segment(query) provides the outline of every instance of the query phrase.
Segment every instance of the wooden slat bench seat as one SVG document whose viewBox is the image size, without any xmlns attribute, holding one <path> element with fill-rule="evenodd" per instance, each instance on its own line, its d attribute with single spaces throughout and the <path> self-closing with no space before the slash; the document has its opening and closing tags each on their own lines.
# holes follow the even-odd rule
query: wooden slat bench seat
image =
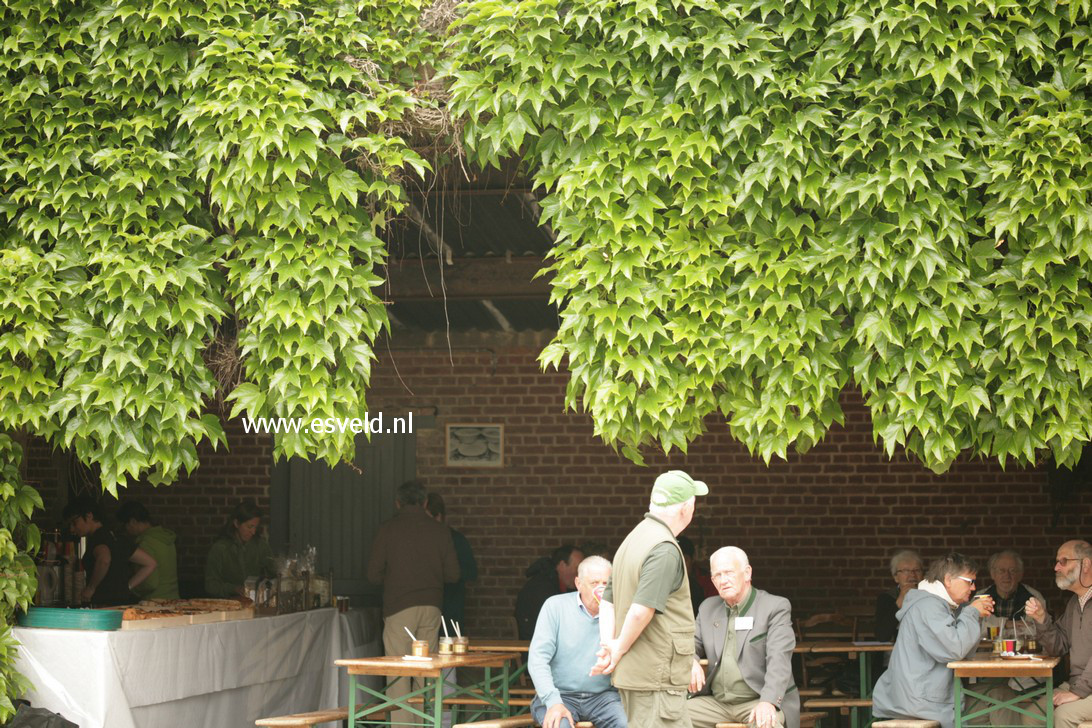
<svg viewBox="0 0 1092 728">
<path fill-rule="evenodd" d="M 456 724 L 451 728 L 525 728 L 538 725 L 529 713 L 517 716 L 513 716 L 508 718 L 499 718 Z M 574 728 L 594 728 L 594 723 L 587 721 L 581 721 L 576 723 Z"/>
<path fill-rule="evenodd" d="M 811 709 L 838 709 L 843 714 L 847 714 L 850 709 L 859 708 L 872 708 L 872 700 L 868 699 L 848 698 L 816 698 L 805 700 L 804 707 Z"/>
<path fill-rule="evenodd" d="M 885 719 L 872 722 L 872 727 L 887 728 L 940 728 L 939 721 L 922 719 Z M 1088 728 L 1092 728 L 1092 723 L 1087 723 Z"/>
<path fill-rule="evenodd" d="M 814 728 L 823 718 L 827 717 L 827 714 L 820 712 L 801 712 L 799 717 L 801 728 Z"/>
<path fill-rule="evenodd" d="M 524 728 L 536 725 L 530 713 L 506 718 L 497 718 L 472 722 L 455 724 L 452 728 Z"/>
<path fill-rule="evenodd" d="M 443 700 L 444 705 L 463 706 L 481 706 L 492 707 L 491 704 L 479 698 L 457 697 L 445 697 Z M 517 707 L 529 708 L 532 702 L 532 698 L 510 697 L 508 701 L 508 706 Z M 424 701 L 420 698 L 413 698 L 409 702 L 414 705 L 421 705 Z"/>
<path fill-rule="evenodd" d="M 257 719 L 254 725 L 270 728 L 306 728 L 328 722 L 348 720 L 348 707 L 342 707 L 334 709 L 330 709 L 297 714 Z M 389 713 L 388 708 L 369 713 L 367 717 L 373 717 L 377 720 L 386 718 Z"/>
</svg>

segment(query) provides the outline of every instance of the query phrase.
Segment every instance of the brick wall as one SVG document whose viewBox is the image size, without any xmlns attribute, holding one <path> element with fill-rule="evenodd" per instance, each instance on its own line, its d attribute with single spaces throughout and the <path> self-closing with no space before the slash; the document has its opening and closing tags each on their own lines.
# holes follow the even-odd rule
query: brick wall
<svg viewBox="0 0 1092 728">
<path fill-rule="evenodd" d="M 1000 467 L 996 463 L 962 462 L 941 476 L 898 456 L 891 462 L 873 442 L 867 414 L 857 394 L 845 394 L 846 423 L 810 452 L 765 466 L 731 438 L 724 423 L 710 422 L 710 432 L 684 455 L 649 457 L 646 468 L 634 467 L 594 438 L 588 417 L 563 411 L 565 374 L 540 372 L 536 360 L 542 341 L 505 347 L 496 342 L 447 349 L 444 345 L 381 348 L 368 403 L 371 412 L 436 414 L 436 427 L 418 430 L 418 475 L 447 498 L 450 524 L 466 533 L 480 561 L 480 578 L 469 594 L 468 615 L 472 634 L 502 635 L 527 564 L 562 542 L 604 541 L 614 548 L 644 512 L 652 479 L 664 468 L 681 467 L 710 484 L 711 494 L 699 503 L 696 521 L 686 533 L 709 550 L 732 543 L 750 552 L 757 585 L 790 598 L 798 614 L 837 608 L 870 608 L 876 593 L 890 584 L 885 559 L 897 547 L 914 547 L 930 558 L 955 548 L 983 560 L 992 550 L 1013 546 L 1023 551 L 1029 567 L 1027 581 L 1052 596 L 1057 594 L 1049 578 L 1054 550 L 1062 540 L 1084 534 L 1090 496 L 1081 493 L 1059 508 L 1056 525 L 1044 471 Z M 270 439 L 244 435 L 237 422 L 227 425 L 231 451 L 201 451 L 202 465 L 192 476 L 168 488 L 133 487 L 129 493 L 144 500 L 162 523 L 180 534 L 180 572 L 183 580 L 200 582 L 205 552 L 231 504 L 243 496 L 268 504 Z M 463 469 L 444 466 L 443 425 L 453 422 L 499 423 L 505 426 L 505 466 L 500 469 Z M 40 451 L 28 463 L 28 477 L 38 481 L 47 495 L 58 495 Z"/>
<path fill-rule="evenodd" d="M 696 520 L 686 533 L 709 550 L 733 543 L 750 552 L 757 585 L 790 598 L 798 614 L 836 608 L 870 608 L 877 593 L 892 583 L 885 560 L 894 549 L 917 547 L 927 559 L 956 548 L 983 560 L 994 550 L 1014 546 L 1026 554 L 1028 581 L 1048 594 L 1056 593 L 1050 583 L 1054 549 L 1063 539 L 1083 535 L 1089 497 L 1068 504 L 1053 529 L 1051 504 L 1044 471 L 998 467 L 996 463 L 963 462 L 941 476 L 899 456 L 892 462 L 873 442 L 868 415 L 858 394 L 845 394 L 846 423 L 810 452 L 766 465 L 730 437 L 724 423 L 710 422 L 710 431 L 684 455 L 649 457 L 646 468 L 634 467 L 596 439 L 587 416 L 562 412 L 566 374 L 539 372 L 536 346 L 520 349 L 396 350 L 384 353 L 376 372 L 368 408 L 399 412 L 411 409 L 437 412 L 437 429 L 418 431 L 418 474 L 448 500 L 449 523 L 466 534 L 481 560 L 481 578 L 469 597 L 468 612 L 474 630 L 491 635 L 503 630 L 526 566 L 558 543 L 597 540 L 616 547 L 644 512 L 652 480 L 661 470 L 677 466 L 708 482 L 712 493 L 699 503 Z M 442 425 L 452 422 L 502 423 L 505 427 L 505 468 L 466 470 L 444 466 Z"/>
</svg>

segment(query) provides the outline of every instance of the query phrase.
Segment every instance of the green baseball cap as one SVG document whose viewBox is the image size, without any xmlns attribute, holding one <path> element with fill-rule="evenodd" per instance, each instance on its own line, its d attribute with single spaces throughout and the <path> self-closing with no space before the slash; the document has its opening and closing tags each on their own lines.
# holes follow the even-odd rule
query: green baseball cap
<svg viewBox="0 0 1092 728">
<path fill-rule="evenodd" d="M 668 506 L 684 502 L 695 496 L 703 496 L 709 493 L 708 487 L 705 482 L 695 480 L 685 472 L 680 470 L 673 470 L 664 473 L 657 477 L 653 487 L 650 501 L 655 506 Z"/>
</svg>

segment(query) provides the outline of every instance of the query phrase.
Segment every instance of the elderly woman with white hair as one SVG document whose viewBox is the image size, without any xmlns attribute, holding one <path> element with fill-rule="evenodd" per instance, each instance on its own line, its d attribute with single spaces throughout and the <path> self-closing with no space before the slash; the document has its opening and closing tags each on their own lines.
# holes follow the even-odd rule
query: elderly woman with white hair
<svg viewBox="0 0 1092 728">
<path fill-rule="evenodd" d="M 890 559 L 890 570 L 896 586 L 878 595 L 875 608 L 875 634 L 877 640 L 890 642 L 895 640 L 898 630 L 898 621 L 895 615 L 903 605 L 906 594 L 918 584 L 924 574 L 923 561 L 916 551 L 905 549 L 896 552 Z"/>
<path fill-rule="evenodd" d="M 880 677 L 873 694 L 873 714 L 879 718 L 936 720 L 945 728 L 953 728 L 955 721 L 952 672 L 947 666 L 948 662 L 968 658 L 975 650 L 980 639 L 982 619 L 992 613 L 993 599 L 987 596 L 968 603 L 975 586 L 977 568 L 973 561 L 959 553 L 952 553 L 932 564 L 924 580 L 906 595 L 897 616 L 900 626 L 888 670 Z"/>
</svg>

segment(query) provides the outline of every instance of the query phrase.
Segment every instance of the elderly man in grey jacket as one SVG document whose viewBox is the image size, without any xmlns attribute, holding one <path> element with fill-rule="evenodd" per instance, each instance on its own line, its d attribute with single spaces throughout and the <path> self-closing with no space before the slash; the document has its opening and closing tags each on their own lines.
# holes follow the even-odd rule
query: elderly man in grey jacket
<svg viewBox="0 0 1092 728">
<path fill-rule="evenodd" d="M 744 722 L 757 728 L 799 728 L 800 699 L 792 677 L 791 659 L 795 641 L 789 600 L 751 587 L 752 570 L 746 553 L 735 547 L 723 547 L 710 558 L 712 578 L 719 595 L 703 601 L 698 611 L 696 630 L 696 658 L 708 658 L 709 678 L 696 659 L 693 665 L 690 691 L 695 694 L 688 702 L 688 710 L 693 728 L 713 728 L 719 722 Z"/>
</svg>

